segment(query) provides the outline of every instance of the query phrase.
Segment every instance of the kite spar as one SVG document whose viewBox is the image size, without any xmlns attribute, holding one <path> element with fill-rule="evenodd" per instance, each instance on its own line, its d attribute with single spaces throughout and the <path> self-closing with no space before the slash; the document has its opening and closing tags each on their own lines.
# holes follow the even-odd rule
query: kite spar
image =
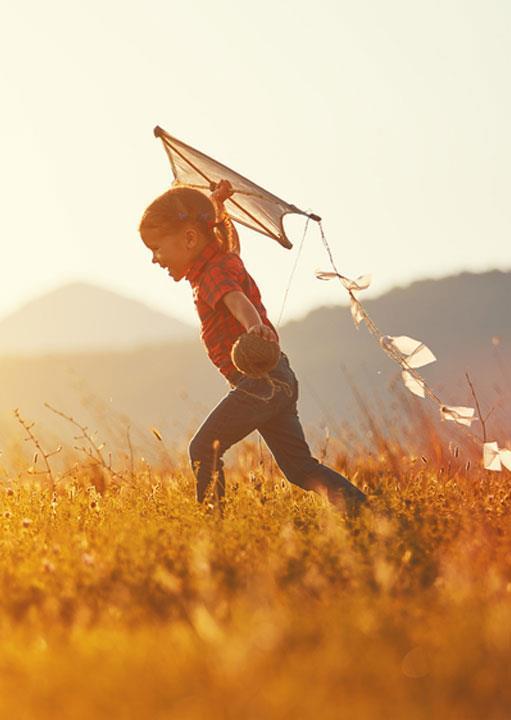
<svg viewBox="0 0 511 720">
<path fill-rule="evenodd" d="M 318 223 L 322 240 L 329 256 L 333 271 L 316 271 L 316 277 L 321 280 L 339 279 L 349 295 L 352 316 L 356 329 L 364 321 L 370 333 L 374 335 L 383 351 L 402 368 L 401 376 L 405 387 L 416 396 L 423 398 L 427 396 L 439 406 L 441 420 L 448 420 L 469 428 L 472 422 L 481 419 L 476 417 L 474 408 L 444 405 L 415 369 L 437 360 L 430 349 L 420 341 L 406 336 L 389 336 L 380 332 L 355 294 L 369 287 L 372 275 L 363 275 L 354 280 L 340 274 L 335 266 L 332 254 L 324 233 L 320 216 L 302 210 L 273 194 L 221 163 L 170 135 L 157 125 L 154 129 L 154 135 L 161 140 L 170 162 L 174 177 L 173 186 L 188 186 L 212 193 L 220 180 L 228 180 L 233 188 L 233 194 L 224 201 L 224 206 L 231 219 L 272 238 L 289 250 L 293 247 L 284 230 L 283 217 L 291 212 L 307 217 L 302 246 L 310 219 Z M 483 437 L 483 464 L 486 469 L 500 471 L 503 466 L 511 471 L 511 450 L 498 447 L 497 442 L 489 442 Z M 470 430 L 465 431 L 480 442 Z"/>
</svg>

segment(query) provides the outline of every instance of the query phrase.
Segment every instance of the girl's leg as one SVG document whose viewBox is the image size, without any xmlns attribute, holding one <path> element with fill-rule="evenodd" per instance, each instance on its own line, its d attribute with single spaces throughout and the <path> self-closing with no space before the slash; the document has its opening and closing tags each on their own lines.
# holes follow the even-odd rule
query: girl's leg
<svg viewBox="0 0 511 720">
<path fill-rule="evenodd" d="M 331 468 L 319 462 L 312 454 L 304 436 L 303 429 L 299 418 L 295 399 L 290 405 L 258 427 L 259 431 L 272 453 L 277 463 L 288 480 L 306 490 L 311 490 L 326 495 L 330 502 L 345 509 L 350 514 L 356 515 L 362 505 L 367 503 L 366 495 L 354 485 L 345 477 Z"/>
<path fill-rule="evenodd" d="M 268 403 L 260 397 L 248 395 L 237 387 L 227 394 L 213 409 L 196 432 L 189 444 L 188 451 L 191 466 L 197 480 L 197 500 L 203 503 L 210 483 L 214 482 L 214 496 L 218 499 L 225 497 L 225 481 L 222 456 L 227 449 L 248 435 L 260 425 L 268 421 L 284 407 L 289 404 L 290 398 L 280 387 Z M 250 390 L 264 392 L 268 397 L 268 385 L 262 382 L 254 381 L 250 384 L 244 383 Z"/>
</svg>

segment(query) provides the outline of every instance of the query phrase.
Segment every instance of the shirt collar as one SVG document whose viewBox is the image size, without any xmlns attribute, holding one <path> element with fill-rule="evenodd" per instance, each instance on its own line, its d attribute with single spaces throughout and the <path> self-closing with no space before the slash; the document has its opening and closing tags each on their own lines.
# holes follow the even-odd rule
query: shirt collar
<svg viewBox="0 0 511 720">
<path fill-rule="evenodd" d="M 195 258 L 184 277 L 192 284 L 200 275 L 204 266 L 215 254 L 221 250 L 221 249 L 217 241 L 213 239 L 208 242 L 203 248 L 199 255 Z"/>
</svg>

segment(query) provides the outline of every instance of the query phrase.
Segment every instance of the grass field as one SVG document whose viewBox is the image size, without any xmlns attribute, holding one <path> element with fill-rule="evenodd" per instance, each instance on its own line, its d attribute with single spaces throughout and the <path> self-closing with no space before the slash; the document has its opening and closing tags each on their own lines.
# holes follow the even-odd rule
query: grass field
<svg viewBox="0 0 511 720">
<path fill-rule="evenodd" d="M 332 436 L 327 461 L 370 495 L 373 508 L 391 508 L 393 521 L 370 513 L 350 522 L 318 494 L 303 491 L 284 480 L 275 463 L 261 462 L 258 444 L 245 440 L 235 466 L 227 474 L 227 501 L 224 515 L 197 504 L 185 449 L 150 465 L 133 447 L 129 463 L 110 472 L 93 447 L 77 459 L 67 447 L 67 472 L 31 476 L 22 455 L 9 458 L 17 472 L 3 470 L 0 497 L 1 540 L 0 621 L 0 717 L 20 719 L 144 718 L 227 719 L 392 718 L 396 720 L 508 720 L 511 716 L 511 545 L 509 473 L 484 471 L 480 461 L 436 436 L 429 427 L 423 456 L 376 436 L 374 453 L 348 450 Z M 40 456 L 33 467 L 46 470 Z"/>
</svg>

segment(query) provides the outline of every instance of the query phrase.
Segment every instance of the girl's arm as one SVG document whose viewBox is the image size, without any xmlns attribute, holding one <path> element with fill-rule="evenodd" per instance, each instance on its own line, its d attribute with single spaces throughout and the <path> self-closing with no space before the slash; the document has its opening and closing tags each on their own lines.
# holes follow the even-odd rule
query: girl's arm
<svg viewBox="0 0 511 720">
<path fill-rule="evenodd" d="M 225 294 L 222 299 L 227 307 L 234 316 L 243 326 L 247 332 L 253 332 L 270 341 L 278 342 L 276 335 L 269 326 L 263 323 L 257 310 L 247 296 L 241 291 L 232 291 Z"/>
<path fill-rule="evenodd" d="M 225 216 L 225 221 L 214 229 L 219 233 L 222 243 L 227 250 L 239 254 L 240 248 L 239 237 L 236 228 L 234 224 L 226 212 L 223 204 L 233 193 L 233 189 L 231 183 L 226 180 L 220 180 L 210 197 L 215 209 L 217 223 Z"/>
</svg>

